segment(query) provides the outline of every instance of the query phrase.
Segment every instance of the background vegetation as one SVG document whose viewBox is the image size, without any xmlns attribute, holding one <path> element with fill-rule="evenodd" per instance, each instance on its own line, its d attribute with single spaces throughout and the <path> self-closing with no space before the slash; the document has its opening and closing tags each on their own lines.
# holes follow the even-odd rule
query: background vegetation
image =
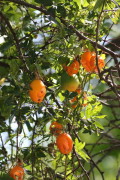
<svg viewBox="0 0 120 180">
<path fill-rule="evenodd" d="M 0 171 L 8 174 L 9 168 L 13 166 L 18 158 L 23 160 L 26 171 L 25 179 L 52 180 L 58 180 L 62 179 L 73 180 L 79 179 L 84 180 L 119 180 L 120 176 L 120 82 L 120 21 L 120 0 L 39 0 L 0 0 L 0 31 L 1 35 L 0 58 L 0 137 L 1 141 L 0 148 Z M 81 106 L 84 102 L 83 93 L 79 96 L 79 104 L 76 108 L 72 108 L 69 100 L 73 98 L 76 94 L 61 90 L 61 76 L 64 72 L 62 65 L 65 61 L 71 62 L 76 57 L 80 59 L 80 57 L 86 49 L 93 51 L 100 55 L 102 54 L 105 59 L 105 68 L 97 73 L 87 73 L 81 65 L 78 75 L 81 89 L 87 93 L 87 106 Z M 64 125 L 64 131 L 70 134 L 74 143 L 73 151 L 67 156 L 61 154 L 58 150 L 55 144 L 55 138 L 50 134 L 49 127 L 52 121 L 57 121 Z M 47 89 L 47 93 L 43 102 L 39 104 L 33 103 L 29 97 L 28 91 L 30 82 L 36 77 L 36 73 L 44 83 Z"/>
</svg>

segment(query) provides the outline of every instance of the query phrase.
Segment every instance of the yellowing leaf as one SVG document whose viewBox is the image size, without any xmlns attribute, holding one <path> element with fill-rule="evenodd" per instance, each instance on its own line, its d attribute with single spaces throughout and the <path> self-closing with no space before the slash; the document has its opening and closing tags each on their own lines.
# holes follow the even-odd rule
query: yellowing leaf
<svg viewBox="0 0 120 180">
<path fill-rule="evenodd" d="M 61 101 L 64 101 L 65 97 L 60 93 L 58 95 Z"/>
<path fill-rule="evenodd" d="M 7 79 L 3 78 L 1 79 L 0 80 L 0 85 L 2 85 L 5 81 Z"/>
</svg>

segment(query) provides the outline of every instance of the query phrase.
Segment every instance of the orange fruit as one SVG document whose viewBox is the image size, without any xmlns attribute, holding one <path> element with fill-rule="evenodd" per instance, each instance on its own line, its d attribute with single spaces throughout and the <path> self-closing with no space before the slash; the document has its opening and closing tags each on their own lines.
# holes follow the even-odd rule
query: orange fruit
<svg viewBox="0 0 120 180">
<path fill-rule="evenodd" d="M 96 56 L 95 55 L 91 57 L 90 62 L 91 72 L 98 72 L 98 70 L 96 64 Z M 105 66 L 104 58 L 103 60 L 102 57 L 98 56 L 98 66 L 100 70 Z"/>
<path fill-rule="evenodd" d="M 30 83 L 30 86 L 31 90 L 29 90 L 29 93 L 31 100 L 37 103 L 39 103 L 43 101 L 44 97 L 46 94 L 46 88 L 44 84 L 41 80 L 36 79 L 34 80 Z"/>
<path fill-rule="evenodd" d="M 50 125 L 50 130 L 52 134 L 56 136 L 62 133 L 63 127 L 63 125 L 55 121 L 51 123 L 53 124 Z"/>
<path fill-rule="evenodd" d="M 24 169 L 21 167 L 17 165 L 15 166 L 11 169 L 9 173 L 10 177 L 11 177 L 15 180 L 23 180 L 23 177 L 25 173 L 24 174 Z"/>
<path fill-rule="evenodd" d="M 91 56 L 91 52 L 89 51 L 84 52 L 81 56 L 81 60 L 84 62 L 86 62 L 90 60 Z"/>
<path fill-rule="evenodd" d="M 100 71 L 103 67 L 104 69 L 105 63 L 105 62 L 103 58 L 99 56 L 98 57 L 98 64 Z"/>
<path fill-rule="evenodd" d="M 79 82 L 77 78 L 77 77 L 70 76 L 66 73 L 63 73 L 61 77 L 61 88 L 64 90 L 68 90 L 69 92 L 73 92 L 74 91 L 78 88 L 79 84 Z"/>
<path fill-rule="evenodd" d="M 67 67 L 66 71 L 68 75 L 72 76 L 73 74 L 77 74 L 79 70 L 80 66 L 79 62 L 76 60 L 75 60 Z"/>
<path fill-rule="evenodd" d="M 79 88 L 74 91 L 77 92 L 79 95 L 81 93 L 81 89 Z"/>
<path fill-rule="evenodd" d="M 91 52 L 87 51 L 86 53 L 85 51 L 81 57 L 81 63 L 84 68 L 87 72 L 98 72 L 98 70 L 96 64 L 96 56 L 95 52 Z M 98 66 L 100 70 L 105 66 L 104 58 L 103 60 L 102 57 L 98 56 Z"/>
<path fill-rule="evenodd" d="M 86 52 L 84 52 L 81 56 L 81 63 L 84 68 L 87 72 L 90 72 L 90 60 L 92 56 L 92 52 L 88 51 Z"/>
<path fill-rule="evenodd" d="M 73 146 L 73 142 L 71 136 L 70 135 L 66 133 L 63 133 L 59 135 L 58 136 L 56 140 L 56 144 L 59 150 L 62 154 L 69 154 L 72 150 Z"/>
</svg>

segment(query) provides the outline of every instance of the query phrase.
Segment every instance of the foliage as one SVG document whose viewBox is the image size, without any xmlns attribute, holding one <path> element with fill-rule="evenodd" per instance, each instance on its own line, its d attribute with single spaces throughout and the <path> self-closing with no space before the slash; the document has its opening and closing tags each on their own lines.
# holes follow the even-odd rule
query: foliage
<svg viewBox="0 0 120 180">
<path fill-rule="evenodd" d="M 23 160 L 26 171 L 25 179 L 40 179 L 38 180 L 59 179 L 73 180 L 80 179 L 99 179 L 109 179 L 114 180 L 119 178 L 120 140 L 119 136 L 120 132 L 120 127 L 119 118 L 120 114 L 119 110 L 120 104 L 120 69 L 119 65 L 120 57 L 120 48 L 118 44 L 120 34 L 117 31 L 114 33 L 116 27 L 119 27 L 120 19 L 120 13 L 119 8 L 120 0 L 113 1 L 109 0 L 50 0 L 28 0 L 24 1 L 12 0 L 0 0 L 0 6 L 1 10 L 0 15 L 1 24 L 0 25 L 0 45 L 0 135 L 1 142 L 0 147 L 0 171 L 8 172 L 11 166 L 15 165 L 18 158 Z M 55 145 L 56 139 L 49 131 L 50 124 L 55 120 L 64 126 L 64 132 L 70 134 L 74 143 L 72 152 L 67 156 L 60 153 Z M 47 92 L 43 102 L 39 103 L 33 103 L 29 96 L 30 84 L 36 78 L 42 80 L 46 87 Z M 96 62 L 97 72 L 87 72 L 81 64 L 81 55 L 88 50 L 96 53 Z M 79 73 L 69 76 L 65 71 L 64 67 L 72 65 L 73 60 L 77 60 L 80 65 Z M 78 84 L 79 79 L 81 93 L 73 92 L 69 91 L 67 80 L 71 85 L 71 80 Z M 98 55 L 105 59 L 105 67 L 101 70 L 98 65 Z M 75 101 L 72 108 L 70 101 L 77 96 L 77 104 Z M 115 37 L 112 42 L 111 33 Z M 114 53 L 112 50 L 114 46 Z"/>
</svg>

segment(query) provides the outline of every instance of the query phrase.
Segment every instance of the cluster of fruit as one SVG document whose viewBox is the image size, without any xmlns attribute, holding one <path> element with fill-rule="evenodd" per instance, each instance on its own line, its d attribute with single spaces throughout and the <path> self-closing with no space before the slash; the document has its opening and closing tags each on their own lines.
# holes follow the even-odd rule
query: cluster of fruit
<svg viewBox="0 0 120 180">
<path fill-rule="evenodd" d="M 100 71 L 105 65 L 104 60 L 99 55 L 97 58 L 98 62 L 96 66 L 96 56 L 95 52 L 86 51 L 81 55 L 81 59 L 80 61 L 76 60 L 72 60 L 74 61 L 69 65 L 67 67 L 64 63 L 63 67 L 65 71 L 62 75 L 61 78 L 61 85 L 62 89 L 67 90 L 71 92 L 75 92 L 79 95 L 81 93 L 81 89 L 79 87 L 79 82 L 76 76 L 75 78 L 75 76 L 79 71 L 80 67 L 80 63 L 86 71 L 91 73 L 96 72 L 98 72 L 98 68 Z M 56 144 L 59 150 L 62 154 L 69 154 L 72 150 L 73 146 L 73 142 L 71 136 L 63 131 L 63 126 L 59 123 L 55 121 L 51 124 L 50 129 L 51 133 L 56 136 Z M 31 82 L 30 87 L 29 93 L 31 100 L 37 103 L 41 103 L 43 100 L 46 94 L 46 88 L 44 84 L 41 80 L 37 79 L 36 79 Z M 24 168 L 23 170 L 22 164 L 19 163 L 11 169 L 9 174 L 10 174 L 11 177 L 16 180 L 23 180 L 24 172 Z M 70 104 L 71 103 L 73 108 L 75 108 L 78 104 L 78 98 L 76 95 L 74 98 L 70 100 Z M 85 93 L 83 93 L 84 99 L 86 100 L 87 98 Z M 83 106 L 86 106 L 86 104 L 83 104 Z"/>
<path fill-rule="evenodd" d="M 53 122 L 50 127 L 50 131 L 57 137 L 56 140 L 56 144 L 58 148 L 62 154 L 69 154 L 67 153 L 71 152 L 73 144 L 72 140 L 69 134 L 63 132 L 63 126 L 57 122 Z M 30 85 L 31 90 L 30 88 L 29 94 L 31 99 L 31 100 L 37 103 L 38 103 L 42 102 L 45 96 L 46 92 L 46 88 L 44 84 L 41 80 L 33 80 Z"/>
<path fill-rule="evenodd" d="M 105 64 L 104 59 L 100 56 L 98 54 L 97 59 L 98 63 L 98 68 L 97 67 L 96 62 L 96 53 L 94 52 L 88 51 L 86 51 L 81 55 L 80 60 L 76 60 L 74 59 L 72 63 L 68 66 L 65 64 L 62 65 L 64 70 L 66 71 L 69 76 L 73 76 L 71 75 L 76 74 L 78 73 L 80 68 L 80 64 L 82 65 L 84 69 L 88 72 L 94 73 L 98 72 L 98 69 L 101 70 L 103 67 L 104 69 Z"/>
<path fill-rule="evenodd" d="M 97 73 L 99 68 L 100 71 L 105 65 L 104 59 L 100 56 L 97 56 L 97 60 L 98 62 L 96 66 L 96 53 L 94 52 L 89 51 L 85 51 L 81 56 L 82 57 L 74 59 L 72 63 L 70 65 L 66 65 L 66 63 L 62 64 L 63 68 L 66 71 L 62 74 L 61 79 L 61 86 L 63 90 L 68 90 L 70 92 L 77 92 L 77 94 L 83 94 L 83 98 L 86 102 L 87 98 L 86 93 L 81 91 L 79 87 L 79 81 L 76 75 L 79 71 L 80 67 L 80 65 L 88 72 L 93 73 Z M 71 104 L 72 109 L 73 108 L 77 107 L 78 103 L 78 97 L 76 96 L 68 102 L 72 103 Z M 87 103 L 83 101 L 82 106 L 86 106 L 87 104 Z"/>
<path fill-rule="evenodd" d="M 19 160 L 16 165 L 17 166 L 15 166 L 11 169 L 9 173 L 10 177 L 11 177 L 15 180 L 23 180 L 24 174 L 25 174 L 24 169 L 22 166 L 22 163 L 19 161 L 21 160 Z"/>
<path fill-rule="evenodd" d="M 72 150 L 73 146 L 73 142 L 71 136 L 67 133 L 63 132 L 63 125 L 61 124 L 56 121 L 55 121 L 51 124 L 50 128 L 50 132 L 55 136 L 56 136 L 56 144 L 59 150 L 62 154 L 69 154 Z"/>
</svg>

